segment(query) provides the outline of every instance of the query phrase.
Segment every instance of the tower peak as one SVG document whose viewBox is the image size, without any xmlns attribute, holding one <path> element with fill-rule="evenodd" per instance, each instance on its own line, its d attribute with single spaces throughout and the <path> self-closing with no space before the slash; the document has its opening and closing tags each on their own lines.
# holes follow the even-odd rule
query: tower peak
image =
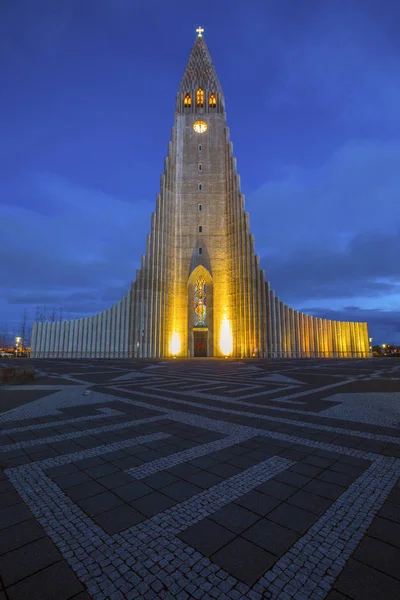
<svg viewBox="0 0 400 600">
<path fill-rule="evenodd" d="M 181 81 L 177 97 L 177 112 L 181 113 L 192 112 L 224 112 L 224 102 L 222 89 L 206 43 L 203 35 L 204 29 L 201 27 L 196 28 L 197 36 L 191 51 L 188 62 Z M 198 102 L 201 97 L 202 101 Z"/>
</svg>

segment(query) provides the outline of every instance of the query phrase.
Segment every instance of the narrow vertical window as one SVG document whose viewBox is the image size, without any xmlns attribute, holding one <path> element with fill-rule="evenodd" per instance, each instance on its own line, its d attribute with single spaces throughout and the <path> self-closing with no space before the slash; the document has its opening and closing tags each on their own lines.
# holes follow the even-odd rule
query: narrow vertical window
<svg viewBox="0 0 400 600">
<path fill-rule="evenodd" d="M 198 249 L 198 254 L 201 255 L 202 255 L 202 249 L 200 246 Z"/>
<path fill-rule="evenodd" d="M 199 204 L 198 207 L 199 212 L 203 211 L 202 210 L 202 204 Z"/>
<path fill-rule="evenodd" d="M 198 170 L 201 171 L 202 171 L 202 164 L 198 164 Z"/>
<path fill-rule="evenodd" d="M 202 191 L 202 184 L 198 184 L 198 191 Z"/>
<path fill-rule="evenodd" d="M 201 233 L 202 231 L 202 227 L 200 224 L 198 227 L 198 232 Z"/>
<path fill-rule="evenodd" d="M 202 150 L 202 145 L 200 145 L 202 144 L 198 145 L 198 151 L 201 152 Z"/>
<path fill-rule="evenodd" d="M 184 98 L 184 107 L 191 107 L 192 102 L 191 95 L 188 93 L 187 92 Z"/>
<path fill-rule="evenodd" d="M 207 322 L 206 319 L 206 284 L 204 278 L 201 276 L 199 276 L 195 284 L 194 291 L 194 327 L 206 327 Z"/>
<path fill-rule="evenodd" d="M 199 88 L 196 93 L 196 101 L 197 107 L 203 107 L 204 105 L 204 90 L 201 88 Z"/>
<path fill-rule="evenodd" d="M 216 97 L 217 96 L 213 93 L 212 92 L 209 98 L 209 107 L 211 108 L 215 108 L 217 102 Z"/>
</svg>

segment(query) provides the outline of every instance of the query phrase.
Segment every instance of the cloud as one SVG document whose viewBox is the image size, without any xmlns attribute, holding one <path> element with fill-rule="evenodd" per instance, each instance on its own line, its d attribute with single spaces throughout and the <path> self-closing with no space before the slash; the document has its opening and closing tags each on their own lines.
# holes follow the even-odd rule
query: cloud
<svg viewBox="0 0 400 600">
<path fill-rule="evenodd" d="M 356 140 L 348 142 L 334 153 L 326 164 L 314 169 L 282 168 L 278 176 L 248 196 L 248 208 L 252 217 L 252 227 L 261 261 L 273 286 L 282 297 L 298 298 L 374 296 L 378 299 L 382 294 L 399 294 L 400 276 L 400 172 L 400 143 L 377 143 Z"/>
<path fill-rule="evenodd" d="M 109 305 L 118 300 L 130 287 L 136 268 L 140 268 L 140 255 L 145 250 L 146 233 L 150 227 L 152 203 L 145 200 L 133 202 L 93 189 L 81 187 L 58 175 L 49 173 L 34 173 L 24 178 L 22 187 L 17 179 L 8 186 L 8 193 L 0 207 L 0 296 L 10 304 L 27 305 L 48 303 L 53 306 L 68 306 L 68 310 L 79 312 L 85 311 L 85 303 L 91 307 Z M 14 197 L 21 197 L 21 190 L 25 200 L 14 205 Z M 40 205 L 30 200 L 39 196 L 43 199 Z"/>
</svg>

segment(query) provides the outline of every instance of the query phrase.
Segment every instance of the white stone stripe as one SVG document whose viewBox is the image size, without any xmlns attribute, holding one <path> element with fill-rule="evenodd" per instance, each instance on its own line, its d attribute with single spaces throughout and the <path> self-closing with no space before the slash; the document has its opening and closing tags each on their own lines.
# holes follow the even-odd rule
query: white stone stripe
<svg viewBox="0 0 400 600">
<path fill-rule="evenodd" d="M 138 467 L 134 467 L 126 470 L 125 472 L 137 479 L 142 479 L 160 471 L 165 470 L 186 462 L 232 446 L 254 437 L 254 433 L 250 432 L 218 440 L 179 452 L 167 457 L 163 457 L 142 465 Z"/>
<path fill-rule="evenodd" d="M 60 427 L 64 425 L 69 425 L 77 423 L 101 419 L 112 416 L 121 416 L 122 412 L 109 408 L 99 408 L 98 410 L 101 414 L 94 415 L 54 421 L 50 421 L 45 423 L 34 424 L 13 428 L 0 430 L 0 435 L 7 435 L 15 433 L 21 433 L 27 431 L 31 431 L 54 427 Z"/>
<path fill-rule="evenodd" d="M 48 444 L 90 435 L 102 434 L 101 433 L 119 430 L 125 428 L 134 427 L 139 424 L 152 422 L 165 418 L 164 415 L 162 417 L 158 416 L 134 421 L 125 421 L 121 423 L 110 425 L 74 432 L 68 433 L 32 440 L 20 442 L 8 445 L 0 446 L 0 452 L 8 452 L 17 449 L 29 448 L 37 445 Z"/>
<path fill-rule="evenodd" d="M 128 390 L 114 386 L 109 388 L 111 390 L 122 391 L 134 395 L 138 395 L 162 400 L 168 402 L 186 405 L 187 406 L 198 407 L 205 410 L 243 416 L 257 419 L 294 425 L 298 427 L 303 427 L 362 438 L 400 444 L 400 437 L 365 432 L 344 428 L 312 423 L 307 421 L 300 421 L 289 419 L 282 417 L 275 417 L 258 413 L 223 408 L 201 403 L 184 401 L 154 394 L 150 394 L 136 390 Z M 324 417 L 316 413 L 306 413 L 306 411 L 301 411 L 291 410 L 290 412 L 298 412 L 302 414 L 308 414 L 315 416 Z M 162 408 L 148 403 L 142 403 L 147 408 L 152 408 L 158 410 Z M 277 407 L 263 406 L 259 407 L 268 410 L 273 410 Z M 121 398 L 122 402 L 125 399 Z M 139 401 L 138 405 L 142 404 Z"/>
<path fill-rule="evenodd" d="M 291 548 L 255 586 L 254 590 L 266 597 L 272 597 L 277 600 L 302 594 L 305 598 L 322 599 L 326 597 L 341 571 L 361 540 L 400 476 L 400 459 L 380 457 L 339 497 L 318 521 Z"/>
<path fill-rule="evenodd" d="M 105 444 L 84 450 L 59 456 L 30 463 L 32 465 L 38 465 L 41 469 L 46 469 L 63 465 L 93 457 L 121 450 L 133 446 L 169 438 L 170 434 L 160 432 L 152 434 L 134 437 L 127 440 L 123 440 L 109 444 Z M 140 425 L 140 420 L 135 422 Z"/>
<path fill-rule="evenodd" d="M 149 568 L 146 559 L 151 558 L 153 564 L 162 562 L 172 546 L 180 556 L 188 547 L 179 540 L 175 540 L 174 533 L 180 532 L 276 475 L 290 466 L 294 462 L 278 457 L 273 457 L 187 500 L 120 534 L 109 536 L 84 513 L 43 471 L 36 463 L 5 470 L 9 479 L 39 522 L 77 574 L 80 580 L 86 583 L 89 593 L 97 600 L 104 600 L 116 592 L 123 593 L 133 580 L 136 585 L 142 585 L 146 591 L 157 577 L 168 589 L 169 584 L 165 581 L 170 574 L 159 569 L 155 579 Z M 220 574 L 218 581 L 222 581 L 229 575 L 215 565 L 213 575 Z M 211 562 L 196 552 L 194 561 L 208 566 Z"/>
<path fill-rule="evenodd" d="M 295 461 L 275 456 L 259 463 L 232 477 L 219 483 L 164 511 L 151 518 L 144 526 L 162 525 L 163 531 L 176 535 L 191 526 L 247 493 L 295 464 Z"/>
</svg>

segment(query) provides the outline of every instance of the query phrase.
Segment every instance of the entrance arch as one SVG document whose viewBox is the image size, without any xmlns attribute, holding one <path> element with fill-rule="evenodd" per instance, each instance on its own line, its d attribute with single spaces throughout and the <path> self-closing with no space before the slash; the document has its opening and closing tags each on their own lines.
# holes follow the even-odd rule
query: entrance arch
<svg viewBox="0 0 400 600">
<path fill-rule="evenodd" d="M 191 273 L 188 279 L 188 344 L 189 356 L 193 357 L 198 356 L 214 356 L 213 329 L 213 280 L 209 271 L 202 265 L 198 265 Z"/>
</svg>

